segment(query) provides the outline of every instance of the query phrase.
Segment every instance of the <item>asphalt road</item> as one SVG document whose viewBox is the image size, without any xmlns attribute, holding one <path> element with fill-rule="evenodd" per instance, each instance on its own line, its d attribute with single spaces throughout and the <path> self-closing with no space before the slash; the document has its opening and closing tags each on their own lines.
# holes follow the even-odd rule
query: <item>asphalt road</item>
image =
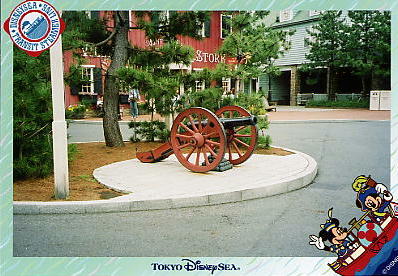
<svg viewBox="0 0 398 276">
<path fill-rule="evenodd" d="M 251 256 L 334 256 L 330 253 L 322 252 L 308 244 L 308 235 L 318 233 L 327 216 L 327 210 L 332 206 L 334 216 L 338 218 L 344 227 L 353 216 L 359 217 L 361 213 L 355 206 L 355 195 L 350 186 L 353 179 L 360 174 L 369 174 L 379 182 L 388 184 L 390 177 L 390 122 L 375 121 L 371 122 L 272 124 L 269 131 L 275 144 L 304 152 L 314 157 L 319 165 L 318 175 L 313 183 L 308 187 L 282 195 L 236 203 L 190 208 L 123 213 L 116 213 L 81 215 L 14 215 L 14 256 Z M 69 129 L 72 141 L 89 139 L 96 140 L 93 134 L 100 133 L 100 126 L 72 125 Z"/>
</svg>

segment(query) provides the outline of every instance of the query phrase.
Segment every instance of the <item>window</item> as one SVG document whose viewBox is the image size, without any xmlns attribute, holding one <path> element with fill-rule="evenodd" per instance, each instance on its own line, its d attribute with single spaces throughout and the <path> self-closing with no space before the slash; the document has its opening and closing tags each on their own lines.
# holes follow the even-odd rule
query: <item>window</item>
<svg viewBox="0 0 398 276">
<path fill-rule="evenodd" d="M 280 15 L 279 18 L 280 22 L 284 22 L 289 21 L 293 19 L 293 11 L 291 10 L 282 10 L 284 11 L 280 11 Z"/>
<path fill-rule="evenodd" d="M 170 14 L 169 15 L 169 11 L 161 11 L 159 17 L 160 21 L 167 22 L 168 22 Z"/>
<path fill-rule="evenodd" d="M 83 94 L 94 94 L 94 65 L 82 65 L 82 78 L 86 80 L 84 84 L 82 84 L 80 93 Z"/>
<path fill-rule="evenodd" d="M 199 36 L 204 37 L 210 37 L 210 18 L 206 19 L 202 24 L 202 25 L 198 32 Z"/>
<path fill-rule="evenodd" d="M 221 38 L 226 38 L 232 31 L 232 26 L 231 22 L 232 18 L 232 15 L 225 15 L 221 14 Z"/>
<path fill-rule="evenodd" d="M 230 86 L 231 82 L 231 79 L 229 78 L 222 78 L 222 87 L 223 91 L 228 93 L 231 89 L 230 87 L 231 85 Z"/>
<path fill-rule="evenodd" d="M 132 25 L 134 25 L 133 22 L 133 17 L 132 12 L 134 11 L 130 10 L 128 11 L 129 15 L 129 26 L 130 28 L 135 26 Z"/>
<path fill-rule="evenodd" d="M 160 27 L 167 23 L 169 19 L 169 11 L 155 11 L 151 13 L 151 19 L 152 23 L 153 23 L 159 27 Z"/>
<path fill-rule="evenodd" d="M 205 89 L 205 82 L 203 81 L 195 81 L 195 90 L 196 92 L 201 91 Z"/>
<path fill-rule="evenodd" d="M 99 11 L 85 11 L 86 14 L 89 19 L 98 19 L 99 17 Z"/>
</svg>

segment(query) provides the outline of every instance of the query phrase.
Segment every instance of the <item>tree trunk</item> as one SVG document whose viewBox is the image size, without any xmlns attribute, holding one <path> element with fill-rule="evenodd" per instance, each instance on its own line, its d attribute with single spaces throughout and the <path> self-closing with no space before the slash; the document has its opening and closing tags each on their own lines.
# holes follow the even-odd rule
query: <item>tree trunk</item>
<svg viewBox="0 0 398 276">
<path fill-rule="evenodd" d="M 369 95 L 370 90 L 369 81 L 369 75 L 363 75 L 361 76 L 362 92 L 362 96 L 365 97 L 368 95 Z"/>
<path fill-rule="evenodd" d="M 326 84 L 326 92 L 328 96 L 328 99 L 331 100 L 332 100 L 331 95 L 331 72 L 330 67 L 327 67 Z"/>
<path fill-rule="evenodd" d="M 328 99 L 330 100 L 334 100 L 335 99 L 336 87 L 336 80 L 335 69 L 333 66 L 329 66 L 327 69 L 327 83 L 326 90 L 328 95 Z"/>
<path fill-rule="evenodd" d="M 372 71 L 371 81 L 371 85 L 370 89 L 373 90 L 384 90 L 385 88 L 383 84 L 383 82 L 382 77 L 376 74 Z"/>
<path fill-rule="evenodd" d="M 119 112 L 119 92 L 115 74 L 116 70 L 126 65 L 128 54 L 128 32 L 129 28 L 128 13 L 127 11 L 119 11 L 114 13 L 116 33 L 114 39 L 114 48 L 112 56 L 112 60 L 107 72 L 105 80 L 104 101 L 104 108 L 103 127 L 106 145 L 109 147 L 120 147 L 125 145 L 120 131 L 118 120 Z"/>
</svg>

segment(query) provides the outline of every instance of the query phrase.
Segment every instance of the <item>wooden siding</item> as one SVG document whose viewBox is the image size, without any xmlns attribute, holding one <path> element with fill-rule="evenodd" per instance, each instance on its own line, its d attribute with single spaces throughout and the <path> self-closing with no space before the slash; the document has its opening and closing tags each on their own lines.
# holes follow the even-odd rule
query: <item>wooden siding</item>
<svg viewBox="0 0 398 276">
<path fill-rule="evenodd" d="M 197 40 L 190 37 L 180 36 L 177 37 L 180 42 L 184 45 L 189 45 L 195 49 L 195 59 L 192 64 L 192 68 L 215 68 L 218 63 L 221 62 L 221 57 L 216 54 L 217 51 L 222 44 L 223 40 L 220 36 L 220 19 L 222 12 L 211 12 L 210 17 L 210 37 L 206 37 L 200 40 Z M 129 33 L 129 40 L 131 44 L 138 47 L 145 48 L 152 45 L 157 46 L 163 45 L 163 40 L 153 41 L 149 41 L 145 35 L 145 32 L 142 30 L 131 30 Z M 133 27 L 136 20 L 132 14 Z"/>
<path fill-rule="evenodd" d="M 268 96 L 268 100 L 271 101 L 276 101 L 281 103 L 286 104 L 289 102 L 290 96 L 290 71 L 284 71 L 278 76 L 272 76 L 270 80 L 268 75 L 262 75 L 259 80 L 260 84 L 260 87 L 262 87 L 262 90 L 265 91 Z M 271 91 L 270 93 L 269 86 L 269 82 L 271 82 L 270 87 L 271 85 Z"/>
<path fill-rule="evenodd" d="M 291 47 L 286 53 L 275 61 L 275 65 L 280 66 L 295 65 L 302 64 L 308 62 L 305 56 L 309 53 L 310 48 L 307 45 L 306 47 L 304 42 L 306 37 L 310 37 L 307 33 L 307 29 L 309 29 L 314 23 L 307 23 L 292 27 L 294 26 L 288 28 L 287 30 L 295 30 L 295 33 L 290 37 Z"/>
</svg>

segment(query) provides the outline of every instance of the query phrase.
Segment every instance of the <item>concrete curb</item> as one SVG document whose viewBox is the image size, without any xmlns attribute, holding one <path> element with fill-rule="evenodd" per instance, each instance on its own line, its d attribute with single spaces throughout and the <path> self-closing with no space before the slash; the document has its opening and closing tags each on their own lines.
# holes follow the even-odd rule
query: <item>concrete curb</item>
<svg viewBox="0 0 398 276">
<path fill-rule="evenodd" d="M 391 120 L 375 120 L 355 119 L 329 119 L 309 120 L 274 120 L 270 119 L 270 124 L 296 124 L 315 123 L 356 123 L 383 122 L 388 122 Z"/>
<path fill-rule="evenodd" d="M 13 213 L 18 214 L 32 215 L 37 214 L 72 214 L 95 213 L 122 212 L 143 211 L 150 210 L 167 209 L 213 205 L 225 203 L 237 202 L 247 200 L 267 197 L 288 192 L 299 189 L 308 185 L 312 182 L 317 173 L 317 163 L 311 156 L 294 150 L 284 149 L 300 155 L 306 159 L 307 165 L 304 171 L 288 178 L 282 178 L 268 186 L 222 193 L 212 194 L 203 196 L 179 198 L 168 198 L 152 200 L 133 200 L 130 195 L 126 195 L 106 200 L 84 201 L 43 202 L 23 202 L 16 201 L 13 205 L 14 208 Z"/>
</svg>

